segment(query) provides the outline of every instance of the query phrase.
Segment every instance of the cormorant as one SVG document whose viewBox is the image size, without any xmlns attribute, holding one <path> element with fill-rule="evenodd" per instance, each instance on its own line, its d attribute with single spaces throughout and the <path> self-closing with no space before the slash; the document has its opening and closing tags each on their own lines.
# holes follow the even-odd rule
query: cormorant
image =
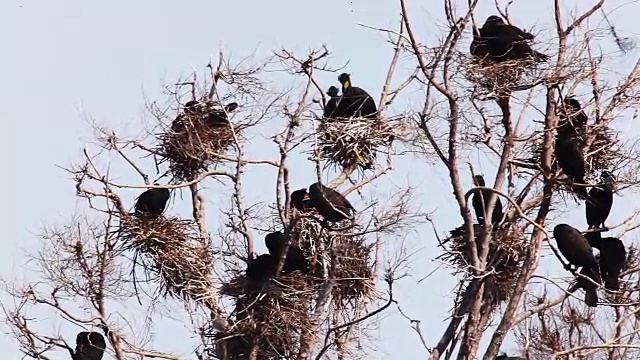
<svg viewBox="0 0 640 360">
<path fill-rule="evenodd" d="M 291 193 L 290 198 L 290 202 L 291 206 L 301 212 L 305 212 L 314 208 L 313 204 L 312 204 L 308 194 L 307 189 L 302 188 Z"/>
<path fill-rule="evenodd" d="M 284 272 L 300 271 L 305 272 L 309 269 L 308 263 L 304 255 L 298 245 L 291 241 L 290 243 L 282 270 Z M 277 264 L 284 248 L 286 240 L 284 235 L 281 231 L 266 234 L 265 240 L 265 244 L 268 249 L 271 256 L 275 258 Z"/>
<path fill-rule="evenodd" d="M 343 117 L 336 111 L 340 98 L 338 94 L 339 90 L 336 86 L 330 86 L 326 94 L 330 96 L 330 98 L 327 102 L 325 106 L 323 116 L 326 119 Z"/>
<path fill-rule="evenodd" d="M 347 199 L 335 190 L 318 183 L 314 183 L 309 188 L 309 197 L 314 207 L 327 221 L 338 222 L 352 217 L 355 209 Z"/>
<path fill-rule="evenodd" d="M 597 290 L 598 286 L 589 280 L 581 276 L 577 276 L 577 285 L 585 291 L 585 298 L 584 300 L 587 306 L 592 307 L 596 307 L 599 300 Z M 586 266 L 581 269 L 580 274 L 589 278 L 599 283 L 600 276 L 599 275 L 597 266 Z"/>
<path fill-rule="evenodd" d="M 220 109 L 215 109 L 210 112 L 207 116 L 205 120 L 206 125 L 211 127 L 220 126 L 224 126 L 229 125 L 228 115 L 227 114 L 237 109 L 238 105 L 236 102 L 232 102 L 224 106 L 224 110 Z"/>
<path fill-rule="evenodd" d="M 183 114 L 178 115 L 172 123 L 171 130 L 176 133 L 179 133 L 185 130 L 184 121 L 184 115 L 192 115 L 196 113 L 198 109 L 199 102 L 195 100 L 191 100 L 184 104 Z"/>
<path fill-rule="evenodd" d="M 554 150 L 555 155 L 558 165 L 567 176 L 571 183 L 584 184 L 585 170 L 585 165 L 583 153 L 578 140 L 578 134 L 574 126 L 570 125 L 570 121 L 565 121 L 558 124 L 557 133 Z M 585 199 L 588 199 L 588 195 L 587 188 L 583 186 L 573 186 L 573 191 Z"/>
<path fill-rule="evenodd" d="M 619 289 L 619 276 L 622 270 L 624 269 L 626 261 L 626 249 L 623 243 L 619 238 L 611 237 L 602 238 L 600 232 L 590 232 L 585 235 L 591 246 L 598 249 L 600 253 L 598 261 L 603 281 L 606 288 L 614 291 Z"/>
<path fill-rule="evenodd" d="M 76 339 L 76 346 L 74 355 L 72 357 L 73 360 L 102 360 L 106 348 L 106 344 L 104 336 L 96 332 L 78 332 Z"/>
<path fill-rule="evenodd" d="M 337 108 L 338 114 L 344 118 L 356 117 L 375 118 L 377 112 L 376 105 L 371 95 L 361 88 L 352 86 L 351 83 L 350 74 L 344 73 L 338 77 L 338 81 L 342 84 L 342 96 Z"/>
<path fill-rule="evenodd" d="M 515 26 L 506 24 L 499 16 L 493 15 L 488 17 L 481 29 L 480 28 L 478 37 L 476 33 L 470 47 L 470 53 L 476 57 L 487 58 L 496 62 L 502 62 L 510 60 L 523 60 L 528 58 L 532 58 L 537 61 L 546 61 L 548 56 L 534 50 L 529 46 L 528 41 L 534 39 L 534 35 L 526 32 Z"/>
<path fill-rule="evenodd" d="M 564 123 L 568 121 L 574 128 L 579 134 L 585 126 L 586 126 L 588 122 L 588 118 L 582 109 L 581 105 L 579 101 L 573 97 L 566 97 L 564 100 L 564 109 L 559 114 L 560 119 L 558 123 Z"/>
<path fill-rule="evenodd" d="M 592 252 L 592 248 L 587 240 L 578 230 L 567 224 L 559 224 L 554 228 L 553 232 L 558 248 L 561 253 L 569 263 L 577 267 L 592 267 L 597 266 L 595 258 Z M 571 268 L 569 264 L 564 267 L 568 270 Z"/>
<path fill-rule="evenodd" d="M 472 204 L 477 218 L 480 225 L 484 224 L 484 216 L 486 207 L 493 192 L 489 190 L 479 190 L 473 194 Z M 499 195 L 495 195 L 497 196 L 495 206 L 492 213 L 491 222 L 494 226 L 495 225 L 499 224 L 503 217 L 503 207 Z M 481 175 L 476 175 L 474 178 L 476 186 L 486 187 L 485 178 Z"/>
<path fill-rule="evenodd" d="M 135 206 L 135 215 L 139 217 L 143 217 L 156 218 L 162 214 L 170 197 L 170 191 L 166 188 L 151 188 L 142 193 L 137 199 Z"/>
<path fill-rule="evenodd" d="M 246 277 L 251 280 L 258 282 L 262 282 L 269 278 L 274 277 L 277 266 L 279 259 L 269 254 L 263 254 L 258 256 L 254 259 L 251 259 L 248 264 L 246 270 Z"/>
<path fill-rule="evenodd" d="M 609 215 L 613 204 L 613 190 L 615 178 L 609 171 L 602 171 L 600 176 L 601 184 L 591 188 L 588 194 L 589 196 L 585 203 L 586 211 L 586 218 L 589 230 L 597 228 L 598 226 L 605 227 L 605 222 Z"/>
</svg>

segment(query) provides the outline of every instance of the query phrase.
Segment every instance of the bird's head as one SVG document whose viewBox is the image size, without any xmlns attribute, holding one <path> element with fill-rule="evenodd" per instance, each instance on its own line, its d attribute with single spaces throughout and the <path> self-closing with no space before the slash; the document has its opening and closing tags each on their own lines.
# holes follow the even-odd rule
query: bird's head
<svg viewBox="0 0 640 360">
<path fill-rule="evenodd" d="M 273 232 L 266 235 L 265 238 L 265 244 L 267 248 L 272 255 L 275 255 L 277 251 L 281 248 L 285 239 L 284 238 L 284 234 L 280 231 L 276 231 L 278 232 Z"/>
<path fill-rule="evenodd" d="M 482 187 L 486 186 L 485 180 L 483 176 L 481 175 L 476 175 L 475 174 L 474 179 L 476 186 L 482 186 Z"/>
<path fill-rule="evenodd" d="M 581 105 L 579 101 L 573 97 L 567 97 L 569 98 L 565 98 L 564 102 L 566 106 L 570 108 L 575 111 L 577 111 L 581 109 Z"/>
<path fill-rule="evenodd" d="M 237 109 L 238 107 L 238 103 L 234 102 L 232 102 L 226 105 L 225 106 L 225 111 L 227 112 L 231 112 Z"/>
<path fill-rule="evenodd" d="M 499 16 L 495 15 L 492 15 L 488 17 L 485 22 L 485 25 L 503 25 L 505 24 L 503 19 Z"/>
<path fill-rule="evenodd" d="M 339 89 L 337 87 L 333 86 L 332 86 L 327 90 L 326 94 L 330 96 L 331 97 L 337 97 L 338 95 Z"/>
<path fill-rule="evenodd" d="M 348 88 L 351 86 L 350 79 L 350 74 L 346 73 L 342 73 L 338 78 L 338 81 L 342 84 L 343 88 Z"/>
<path fill-rule="evenodd" d="M 187 113 L 194 113 L 199 103 L 198 101 L 194 100 L 189 100 L 184 106 L 184 112 Z"/>
</svg>

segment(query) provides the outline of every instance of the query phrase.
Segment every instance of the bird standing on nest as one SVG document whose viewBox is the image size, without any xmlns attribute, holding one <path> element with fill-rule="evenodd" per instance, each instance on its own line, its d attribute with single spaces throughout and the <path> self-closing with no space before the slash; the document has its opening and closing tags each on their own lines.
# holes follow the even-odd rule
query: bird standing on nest
<svg viewBox="0 0 640 360">
<path fill-rule="evenodd" d="M 105 338 L 100 333 L 94 332 L 78 332 L 76 339 L 76 345 L 75 352 L 72 356 L 72 360 L 102 360 L 106 346 Z"/>
<path fill-rule="evenodd" d="M 151 188 L 142 193 L 137 199 L 135 205 L 135 216 L 143 218 L 151 219 L 159 217 L 164 211 L 170 196 L 170 191 L 166 188 Z M 158 185 L 156 182 L 154 185 Z"/>
<path fill-rule="evenodd" d="M 520 60 L 533 59 L 537 61 L 543 62 L 547 60 L 548 56 L 534 50 L 529 46 L 528 41 L 533 40 L 535 35 L 526 32 L 515 26 L 506 24 L 503 19 L 495 15 L 488 17 L 478 34 L 474 34 L 474 38 L 470 47 L 470 52 L 474 57 L 485 58 L 498 63 L 510 60 Z"/>
<path fill-rule="evenodd" d="M 591 188 L 588 194 L 588 198 L 585 203 L 586 220 L 590 230 L 600 227 L 606 227 L 605 223 L 611 211 L 613 202 L 613 193 L 615 178 L 609 171 L 602 171 L 600 178 L 601 180 L 601 184 Z"/>
<path fill-rule="evenodd" d="M 585 185 L 585 162 L 583 152 L 579 142 L 579 135 L 574 125 L 567 119 L 561 118 L 558 125 L 554 151 L 557 162 L 562 171 L 568 178 L 571 183 L 573 191 L 583 199 L 588 199 L 588 193 L 586 187 L 582 186 L 574 186 L 574 184 Z"/>
<path fill-rule="evenodd" d="M 483 189 L 484 190 L 479 190 L 473 195 L 472 204 L 479 224 L 482 225 L 484 224 L 485 215 L 489 200 L 493 193 L 492 191 Z M 503 216 L 503 206 L 498 194 L 496 199 L 491 218 L 491 224 L 494 226 L 498 225 L 502 220 Z M 485 178 L 481 175 L 474 176 L 475 185 L 481 187 L 486 187 Z"/>
<path fill-rule="evenodd" d="M 276 258 L 269 254 L 263 254 L 258 256 L 254 259 L 250 259 L 245 272 L 245 276 L 249 279 L 259 283 L 261 283 L 276 275 L 275 274 L 278 262 L 277 258 Z"/>
<path fill-rule="evenodd" d="M 320 183 L 314 183 L 309 188 L 309 192 L 308 192 L 311 203 L 319 213 L 323 216 L 325 220 L 333 222 L 339 222 L 348 219 L 353 219 L 353 214 L 356 210 L 348 200 L 334 189 L 325 186 Z"/>
<path fill-rule="evenodd" d="M 334 86 L 330 86 L 326 94 L 331 98 L 327 102 L 324 109 L 323 116 L 325 121 L 332 118 L 339 118 L 344 116 L 339 114 L 337 110 L 338 104 L 340 100 L 340 96 L 338 95 L 339 89 Z"/>
<path fill-rule="evenodd" d="M 347 118 L 356 117 L 361 117 L 375 119 L 377 111 L 375 102 L 371 96 L 371 95 L 361 88 L 352 86 L 351 83 L 350 74 L 343 73 L 338 77 L 338 81 L 342 84 L 342 96 L 336 110 L 340 116 Z"/>
<path fill-rule="evenodd" d="M 220 109 L 214 109 L 209 112 L 206 117 L 205 120 L 206 125 L 212 127 L 222 126 L 226 126 L 230 124 L 228 117 L 228 113 L 233 111 L 237 109 L 238 105 L 236 102 L 233 102 L 225 105 L 224 110 Z"/>
<path fill-rule="evenodd" d="M 291 241 L 289 245 L 284 264 L 282 268 L 282 272 L 289 272 L 296 271 L 307 272 L 309 268 L 308 263 L 299 246 L 292 241 Z M 275 260 L 276 264 L 277 264 L 284 250 L 286 239 L 281 231 L 266 234 L 265 240 L 265 244 L 271 255 Z"/>
</svg>

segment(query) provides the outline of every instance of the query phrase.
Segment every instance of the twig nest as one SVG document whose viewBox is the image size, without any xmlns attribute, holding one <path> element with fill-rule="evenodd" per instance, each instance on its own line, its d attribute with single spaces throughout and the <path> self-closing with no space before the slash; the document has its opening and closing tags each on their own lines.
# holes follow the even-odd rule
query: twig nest
<svg viewBox="0 0 640 360">
<path fill-rule="evenodd" d="M 217 339 L 217 348 L 222 348 L 234 359 L 250 358 L 249 355 L 253 353 L 257 355 L 256 359 L 269 359 L 294 358 L 300 346 L 300 335 L 311 331 L 312 321 L 310 317 L 311 311 L 311 300 L 315 293 L 313 286 L 308 278 L 298 273 L 294 272 L 289 274 L 282 274 L 277 278 L 272 279 L 262 286 L 258 286 L 249 280 L 242 278 L 236 279 L 225 285 L 221 293 L 234 296 L 236 305 L 230 332 L 210 334 L 213 338 Z"/>
<path fill-rule="evenodd" d="M 348 230 L 342 231 L 331 231 L 322 227 L 317 220 L 306 218 L 300 218 L 292 232 L 293 238 L 297 240 L 300 247 L 311 265 L 313 274 L 316 279 L 323 279 L 327 277 L 334 279 L 335 283 L 332 294 L 334 300 L 345 307 L 350 303 L 370 295 L 373 288 L 373 272 L 371 264 L 371 253 L 374 245 L 367 245 L 363 236 L 355 234 Z"/>
<path fill-rule="evenodd" d="M 525 90 L 534 86 L 542 79 L 542 74 L 539 69 L 539 65 L 532 61 L 522 60 L 511 60 L 498 63 L 491 61 L 473 59 L 467 63 L 466 70 L 466 77 L 469 81 L 474 83 L 485 89 L 490 93 L 504 94 L 514 91 Z"/>
<path fill-rule="evenodd" d="M 342 119 L 325 119 L 318 128 L 318 145 L 321 158 L 326 160 L 328 164 L 344 169 L 353 169 L 368 170 L 374 168 L 377 153 L 381 147 L 390 145 L 396 134 L 394 130 L 395 122 L 391 120 L 380 120 L 361 118 L 356 118 Z"/>
<path fill-rule="evenodd" d="M 171 295 L 182 299 L 195 301 L 210 307 L 215 298 L 212 278 L 213 260 L 208 246 L 205 240 L 200 238 L 196 225 L 191 221 L 161 217 L 150 220 L 131 216 L 122 219 L 120 230 L 118 234 L 120 240 L 125 241 L 127 249 L 133 249 L 135 256 L 134 266 L 140 264 L 149 278 L 156 279 L 160 284 L 160 289 L 164 296 Z"/>
<path fill-rule="evenodd" d="M 161 162 L 168 161 L 170 170 L 177 180 L 186 181 L 192 180 L 208 169 L 210 165 L 218 160 L 220 155 L 224 153 L 234 142 L 234 133 L 239 132 L 239 128 L 229 123 L 226 112 L 219 105 L 209 101 L 201 101 L 195 106 L 191 106 L 188 111 L 181 113 L 173 122 L 171 128 L 159 135 L 160 145 L 157 151 L 162 158 Z"/>
<path fill-rule="evenodd" d="M 512 229 L 507 230 L 497 229 L 492 232 L 487 260 L 487 270 L 490 274 L 486 277 L 484 298 L 487 305 L 495 306 L 506 300 L 511 292 L 523 265 L 527 245 L 522 232 Z M 455 267 L 455 274 L 469 274 L 470 257 L 471 251 L 465 238 L 466 233 L 464 225 L 450 231 L 451 235 L 448 239 L 448 251 L 439 258 L 448 262 Z M 474 223 L 474 236 L 477 243 L 485 233 L 483 226 Z"/>
</svg>

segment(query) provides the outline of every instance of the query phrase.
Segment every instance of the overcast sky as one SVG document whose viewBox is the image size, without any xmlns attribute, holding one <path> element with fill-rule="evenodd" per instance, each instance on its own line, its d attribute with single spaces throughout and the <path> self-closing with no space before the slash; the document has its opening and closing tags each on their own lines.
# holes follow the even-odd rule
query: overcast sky
<svg viewBox="0 0 640 360">
<path fill-rule="evenodd" d="M 24 281 L 27 277 L 24 253 L 36 251 L 38 243 L 34 235 L 44 223 L 63 223 L 78 209 L 84 208 L 74 197 L 75 189 L 69 175 L 59 168 L 81 159 L 81 151 L 89 137 L 88 116 L 120 132 L 134 133 L 141 131 L 145 100 L 163 100 L 162 86 L 203 67 L 221 45 L 238 59 L 257 49 L 259 56 L 284 46 L 300 53 L 324 43 L 330 47 L 336 65 L 349 61 L 347 71 L 351 73 L 355 84 L 368 90 L 377 98 L 384 80 L 392 52 L 385 36 L 357 24 L 396 29 L 399 16 L 398 1 L 344 0 L 327 0 L 317 3 L 288 0 L 270 1 L 123 1 L 93 2 L 76 0 L 54 1 L 5 0 L 0 3 L 0 42 L 3 46 L 0 67 L 4 84 L 0 89 L 0 118 L 10 130 L 1 145 L 7 174 L 0 177 L 0 182 L 10 195 L 1 218 L 10 231 L 5 234 L 5 250 L 0 256 L 0 275 Z M 406 243 L 412 251 L 421 251 L 413 257 L 412 275 L 398 283 L 396 296 L 404 312 L 421 321 L 426 342 L 431 346 L 442 336 L 456 283 L 444 267 L 423 282 L 416 283 L 439 265 L 432 258 L 439 253 L 431 228 L 419 228 L 420 235 L 409 238 Z M 435 218 L 440 234 L 460 224 L 446 176 L 441 169 L 406 157 L 398 160 L 394 174 L 376 184 L 381 192 L 410 183 L 416 187 L 423 210 L 437 210 Z M 424 360 L 426 352 L 407 321 L 393 308 L 384 314 L 381 328 L 371 333 L 378 348 L 368 359 Z M 517 1 L 511 11 L 511 20 L 516 24 L 552 37 L 553 14 L 551 1 Z M 421 42 L 433 46 L 442 34 L 433 23 L 442 21 L 442 2 L 408 0 L 414 29 Z M 170 350 L 185 354 L 193 349 L 184 329 L 169 326 L 170 320 L 159 319 L 151 345 L 159 350 Z M 636 19 L 640 5 L 626 1 L 610 1 L 607 10 L 612 11 L 621 5 L 626 7 L 614 11 L 610 18 L 623 36 L 636 37 L 640 29 Z M 249 179 L 247 196 L 251 201 L 273 201 L 272 181 L 265 187 L 258 172 Z M 628 194 L 624 199 L 619 198 L 609 222 L 617 223 L 627 215 L 636 197 Z M 72 341 L 79 328 L 65 325 L 49 315 L 48 328 Z M 21 356 L 10 337 L 2 337 L 0 345 L 4 359 L 17 359 Z M 539 273 L 564 277 L 559 263 L 543 261 Z M 314 173 L 293 172 L 294 187 L 304 187 L 313 180 Z M 635 49 L 626 60 L 616 60 L 615 70 L 625 72 L 639 53 Z M 576 205 L 566 220 L 584 227 L 582 208 Z M 487 5 L 478 9 L 475 17 L 481 21 L 494 12 L 488 7 L 494 2 L 486 0 Z M 577 2 L 582 10 L 595 0 L 566 1 L 574 11 Z M 270 145 L 268 139 L 259 139 L 251 145 L 254 151 Z M 327 86 L 336 82 L 334 73 L 320 76 Z M 130 175 L 120 174 L 121 180 L 139 181 Z M 189 203 L 185 199 L 174 206 L 186 209 Z M 392 110 L 400 111 L 408 106 L 396 103 Z M 477 164 L 482 171 L 492 172 L 493 168 Z M 4 296 L 0 301 L 10 304 L 12 300 Z M 127 206 L 132 205 L 135 194 L 131 194 Z M 506 343 L 503 349 L 512 350 L 512 345 Z"/>
</svg>

